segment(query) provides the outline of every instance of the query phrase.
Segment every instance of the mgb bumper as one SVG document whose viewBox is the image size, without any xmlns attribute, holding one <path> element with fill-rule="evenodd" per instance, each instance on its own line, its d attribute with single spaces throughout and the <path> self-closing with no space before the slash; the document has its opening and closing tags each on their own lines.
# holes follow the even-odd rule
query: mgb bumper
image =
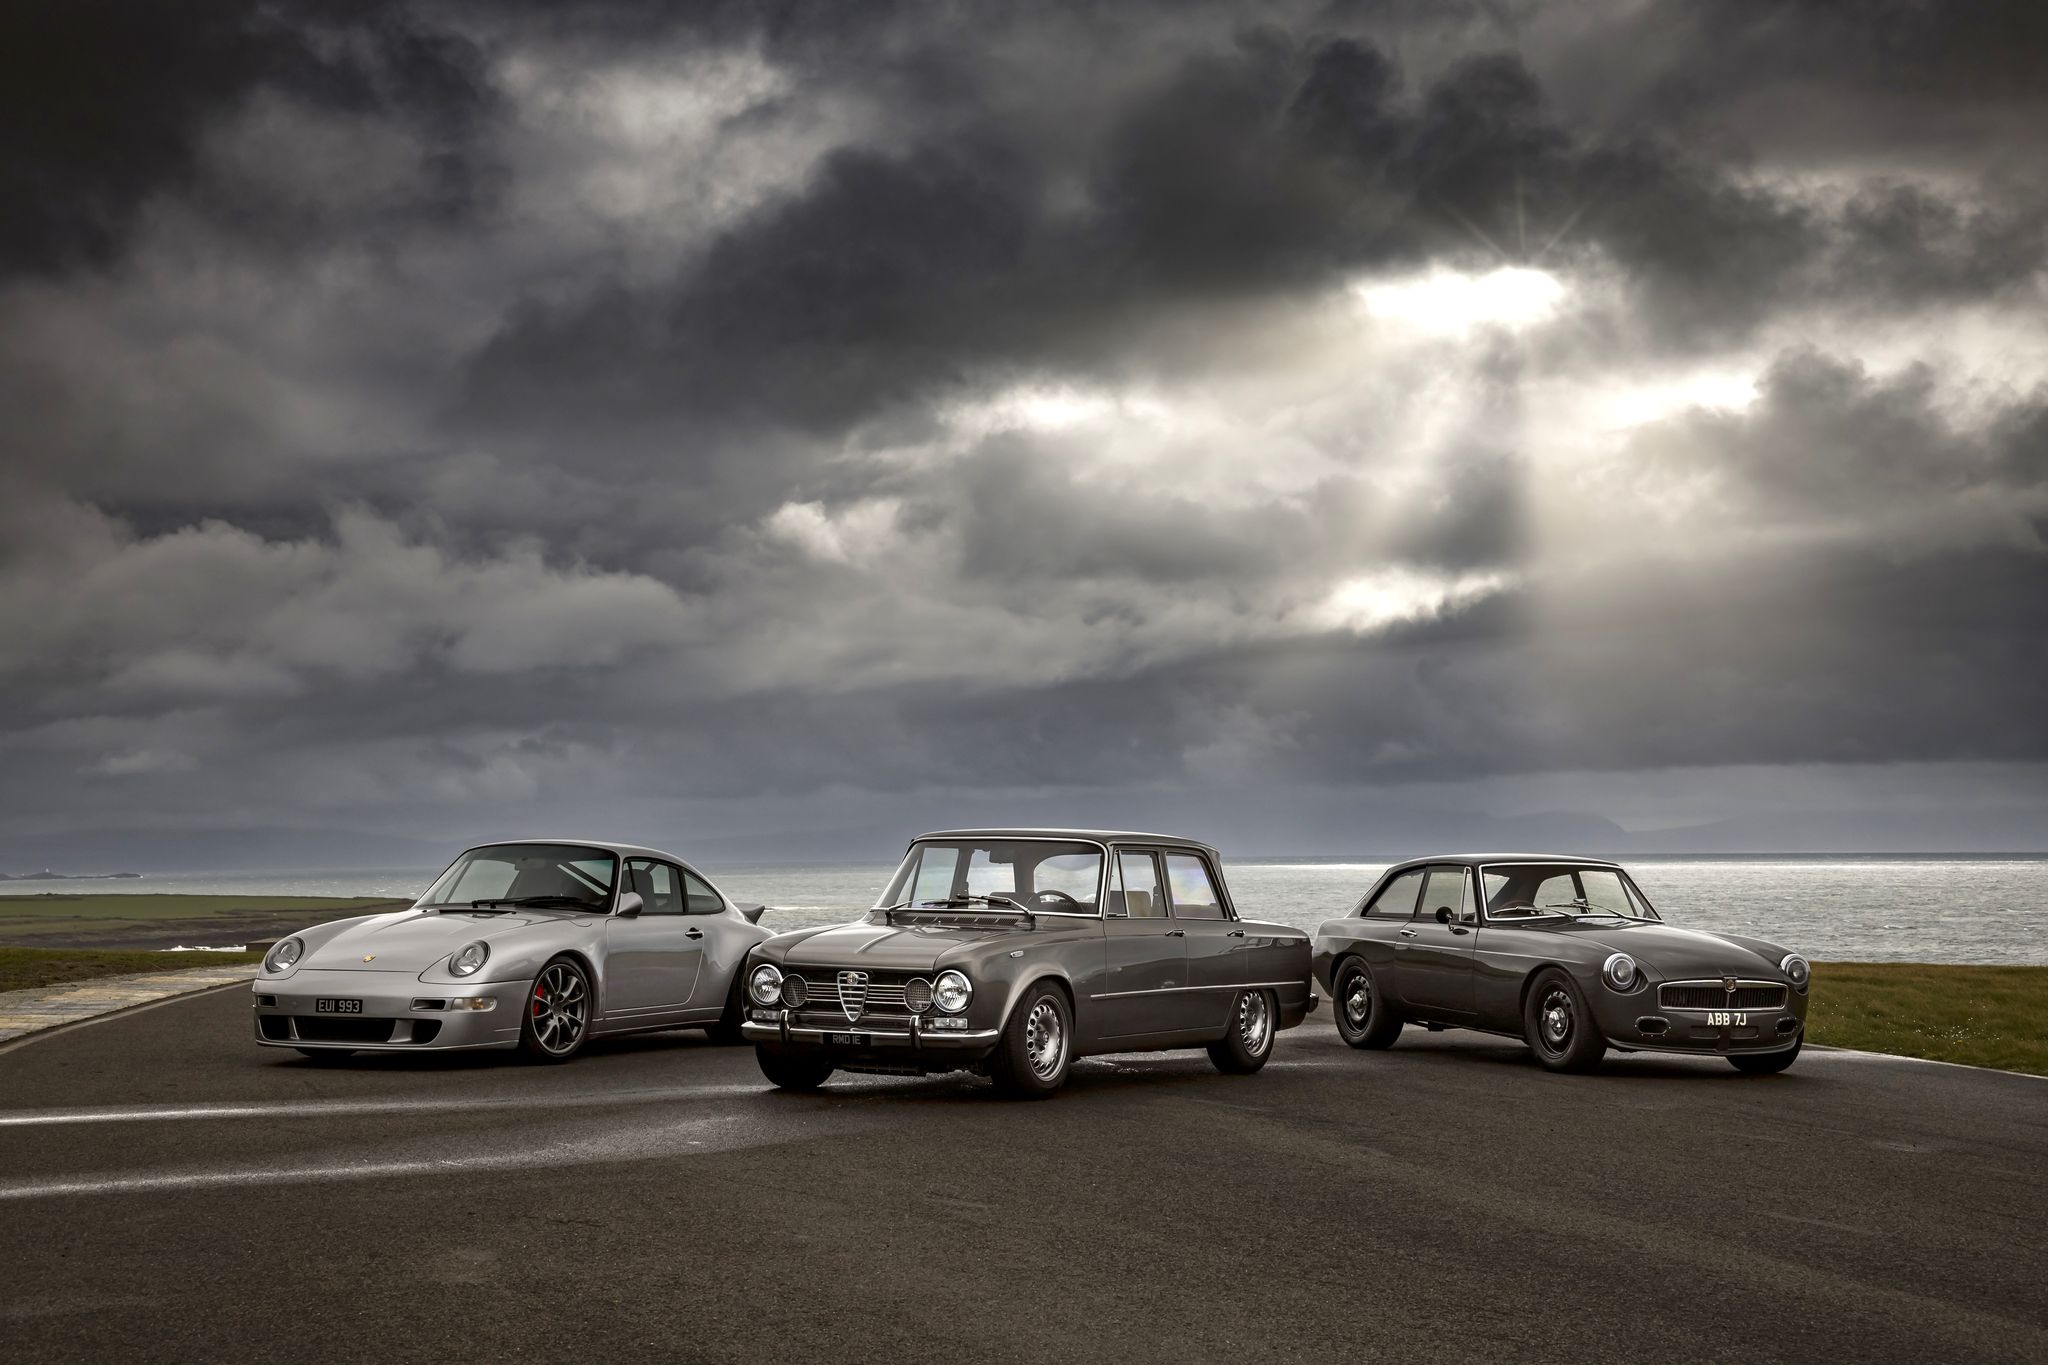
<svg viewBox="0 0 2048 1365">
<path fill-rule="evenodd" d="M 517 1046 L 527 989 L 526 982 L 471 983 L 427 985 L 410 972 L 327 971 L 302 970 L 280 981 L 257 980 L 252 986 L 255 1041 L 264 1046 L 386 1051 L 444 1050 Z"/>
</svg>

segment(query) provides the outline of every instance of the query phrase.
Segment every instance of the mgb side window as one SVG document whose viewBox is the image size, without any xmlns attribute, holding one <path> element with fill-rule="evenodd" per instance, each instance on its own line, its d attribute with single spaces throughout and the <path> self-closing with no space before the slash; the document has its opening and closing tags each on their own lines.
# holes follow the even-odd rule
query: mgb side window
<svg viewBox="0 0 2048 1365">
<path fill-rule="evenodd" d="M 1387 917 L 1412 918 L 1417 906 L 1425 875 L 1424 869 L 1414 869 L 1402 873 L 1389 882 L 1363 911 L 1366 915 Z"/>
</svg>

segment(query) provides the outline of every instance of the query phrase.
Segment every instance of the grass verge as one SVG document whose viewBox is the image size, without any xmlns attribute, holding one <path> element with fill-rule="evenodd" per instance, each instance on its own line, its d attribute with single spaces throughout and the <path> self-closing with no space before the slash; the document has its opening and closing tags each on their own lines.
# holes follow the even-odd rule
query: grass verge
<svg viewBox="0 0 2048 1365">
<path fill-rule="evenodd" d="M 259 952 L 200 952 L 172 953 L 149 951 L 104 951 L 69 949 L 0 948 L 0 991 L 32 989 L 103 977 L 169 971 L 226 964 L 258 962 Z"/>
<path fill-rule="evenodd" d="M 1815 963 L 1806 1037 L 1814 1043 L 2016 1071 L 2048 1076 L 2048 966 L 1971 966 L 1898 963 Z"/>
</svg>

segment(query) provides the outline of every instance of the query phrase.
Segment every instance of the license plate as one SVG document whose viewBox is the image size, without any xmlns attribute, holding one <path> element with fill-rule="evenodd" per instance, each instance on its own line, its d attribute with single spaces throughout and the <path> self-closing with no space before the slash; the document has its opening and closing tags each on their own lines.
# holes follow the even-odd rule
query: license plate
<svg viewBox="0 0 2048 1365">
<path fill-rule="evenodd" d="M 853 1047 L 866 1047 L 871 1043 L 872 1039 L 871 1035 L 860 1033 L 830 1033 L 827 1040 L 834 1045 Z"/>
<path fill-rule="evenodd" d="M 1746 1026 L 1748 1023 L 1747 1012 L 1709 1011 L 1707 1015 L 1707 1023 L 1711 1026 Z"/>
<path fill-rule="evenodd" d="M 363 1000 L 353 998 L 330 998 L 322 997 L 315 1000 L 315 1014 L 361 1014 L 363 1010 Z"/>
</svg>

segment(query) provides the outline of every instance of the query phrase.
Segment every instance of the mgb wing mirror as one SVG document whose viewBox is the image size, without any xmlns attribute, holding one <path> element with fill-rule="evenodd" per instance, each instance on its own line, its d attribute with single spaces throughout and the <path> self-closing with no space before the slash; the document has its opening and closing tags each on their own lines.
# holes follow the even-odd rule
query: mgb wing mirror
<svg viewBox="0 0 2048 1365">
<path fill-rule="evenodd" d="M 1435 912 L 1435 918 L 1438 923 L 1448 925 L 1452 921 L 1453 913 L 1448 906 L 1438 908 Z"/>
<path fill-rule="evenodd" d="M 629 891 L 620 895 L 615 914 L 624 917 L 638 916 L 642 911 L 644 906 L 643 898 L 636 892 Z"/>
</svg>

